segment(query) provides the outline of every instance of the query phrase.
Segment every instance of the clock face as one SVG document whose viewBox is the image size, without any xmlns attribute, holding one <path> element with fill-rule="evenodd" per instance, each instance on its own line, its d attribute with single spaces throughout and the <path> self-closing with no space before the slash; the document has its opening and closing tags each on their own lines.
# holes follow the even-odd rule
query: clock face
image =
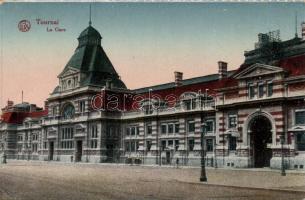
<svg viewBox="0 0 305 200">
<path fill-rule="evenodd" d="M 75 111 L 74 106 L 70 104 L 68 105 L 66 105 L 63 110 L 63 116 L 65 119 L 69 119 L 73 118 Z"/>
</svg>

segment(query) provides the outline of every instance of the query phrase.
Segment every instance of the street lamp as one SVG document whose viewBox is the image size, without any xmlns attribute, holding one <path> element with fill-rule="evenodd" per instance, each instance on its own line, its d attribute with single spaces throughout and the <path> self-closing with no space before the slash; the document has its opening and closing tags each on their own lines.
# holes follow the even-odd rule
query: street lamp
<svg viewBox="0 0 305 200">
<path fill-rule="evenodd" d="M 7 162 L 6 161 L 6 157 L 4 145 L 6 144 L 2 143 L 1 145 L 3 153 L 3 157 L 1 162 L 0 160 L 0 164 L 2 161 L 2 164 L 6 164 Z"/>
<path fill-rule="evenodd" d="M 286 176 L 285 168 L 284 157 L 284 151 L 283 147 L 285 138 L 284 139 L 284 135 L 282 135 L 280 136 L 281 148 L 281 174 L 282 176 Z"/>
<path fill-rule="evenodd" d="M 204 139 L 206 124 L 204 123 L 202 123 L 201 140 L 201 172 L 200 181 L 203 182 L 207 182 L 207 179 L 205 167 L 205 158 L 204 143 Z"/>
</svg>

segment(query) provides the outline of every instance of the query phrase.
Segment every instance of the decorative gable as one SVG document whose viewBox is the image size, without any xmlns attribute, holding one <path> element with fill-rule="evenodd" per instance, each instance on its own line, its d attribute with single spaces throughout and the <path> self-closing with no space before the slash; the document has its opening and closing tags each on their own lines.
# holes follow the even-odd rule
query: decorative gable
<svg viewBox="0 0 305 200">
<path fill-rule="evenodd" d="M 65 68 L 63 72 L 61 72 L 58 76 L 58 78 L 65 78 L 65 77 L 73 75 L 79 72 L 79 70 L 71 67 L 66 67 L 68 68 Z"/>
<path fill-rule="evenodd" d="M 68 67 L 64 69 L 62 73 L 58 75 L 59 80 L 59 84 L 61 91 L 69 90 L 75 88 L 79 86 L 80 78 L 80 70 L 70 67 Z"/>
<path fill-rule="evenodd" d="M 263 76 L 277 73 L 281 73 L 285 71 L 282 68 L 274 66 L 257 63 L 246 68 L 234 76 L 234 78 L 238 79 L 253 78 L 251 77 Z"/>
</svg>

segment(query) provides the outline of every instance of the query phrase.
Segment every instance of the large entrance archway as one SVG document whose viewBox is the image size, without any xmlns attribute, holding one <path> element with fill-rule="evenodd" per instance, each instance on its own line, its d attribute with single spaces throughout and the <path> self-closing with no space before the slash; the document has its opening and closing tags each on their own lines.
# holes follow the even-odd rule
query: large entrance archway
<svg viewBox="0 0 305 200">
<path fill-rule="evenodd" d="M 272 150 L 267 147 L 268 142 L 270 145 L 272 142 L 272 125 L 269 119 L 265 116 L 261 115 L 257 115 L 251 120 L 249 124 L 250 136 L 250 142 L 253 161 L 253 166 L 256 167 L 269 167 L 270 165 L 270 160 L 272 156 Z"/>
</svg>

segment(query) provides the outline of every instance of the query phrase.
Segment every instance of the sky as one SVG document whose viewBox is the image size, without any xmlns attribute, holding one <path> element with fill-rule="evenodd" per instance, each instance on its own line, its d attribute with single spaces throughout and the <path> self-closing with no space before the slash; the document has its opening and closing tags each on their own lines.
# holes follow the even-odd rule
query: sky
<svg viewBox="0 0 305 200">
<path fill-rule="evenodd" d="M 300 23 L 305 20 L 305 3 L 299 3 L 108 3 L 96 3 L 92 3 L 92 26 L 100 32 L 103 38 L 102 45 L 117 71 L 129 89 L 145 87 L 174 81 L 174 71 L 182 71 L 184 79 L 217 73 L 218 69 L 217 62 L 221 60 L 228 62 L 229 70 L 237 69 L 244 61 L 244 51 L 253 49 L 259 33 L 265 33 L 279 29 L 282 41 L 293 38 L 295 33 L 295 15 L 297 12 L 297 29 L 300 36 Z M 8 99 L 17 103 L 21 102 L 22 90 L 24 95 L 24 101 L 42 106 L 49 95 L 58 84 L 58 76 L 72 55 L 77 45 L 77 36 L 88 26 L 89 16 L 89 3 L 5 3 L 0 5 L 1 58 L 0 79 L 0 107 L 4 107 Z M 32 26 L 28 32 L 21 32 L 18 28 L 18 23 L 22 20 L 29 20 Z M 37 24 L 37 19 L 52 21 L 58 20 L 58 25 L 45 25 Z M 66 31 L 55 31 L 56 27 L 62 29 Z"/>
</svg>

